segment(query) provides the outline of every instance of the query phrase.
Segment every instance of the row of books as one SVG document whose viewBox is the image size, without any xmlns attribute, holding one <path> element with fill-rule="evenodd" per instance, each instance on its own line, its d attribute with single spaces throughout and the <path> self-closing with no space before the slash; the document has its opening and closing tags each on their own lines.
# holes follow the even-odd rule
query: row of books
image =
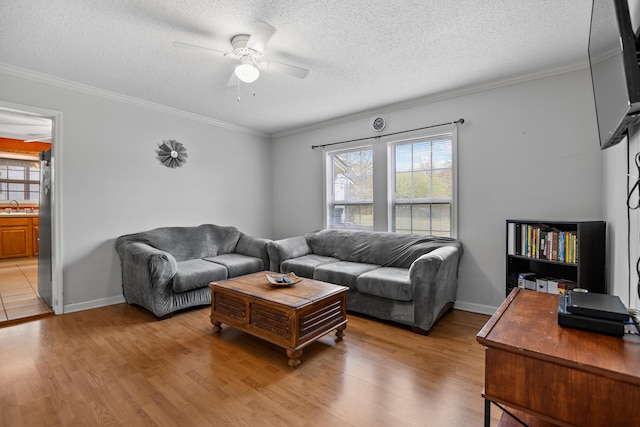
<svg viewBox="0 0 640 427">
<path fill-rule="evenodd" d="M 565 263 L 577 263 L 578 259 L 578 239 L 576 231 L 563 231 L 543 225 L 535 225 L 520 223 L 508 223 L 508 255 L 519 255 L 537 259 L 543 259 Z"/>
<path fill-rule="evenodd" d="M 568 291 L 578 287 L 576 283 L 570 280 L 564 279 L 560 279 L 549 277 L 538 277 L 535 273 L 527 272 L 518 274 L 518 287 L 525 289 L 554 294 L 564 294 Z"/>
</svg>

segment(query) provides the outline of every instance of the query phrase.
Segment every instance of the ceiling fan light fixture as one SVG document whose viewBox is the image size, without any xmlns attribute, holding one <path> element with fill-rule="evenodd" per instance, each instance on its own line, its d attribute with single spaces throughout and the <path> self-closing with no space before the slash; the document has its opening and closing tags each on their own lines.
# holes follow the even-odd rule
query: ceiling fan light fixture
<svg viewBox="0 0 640 427">
<path fill-rule="evenodd" d="M 252 64 L 248 62 L 244 62 L 238 65 L 237 65 L 234 72 L 237 78 L 241 81 L 245 83 L 251 83 L 257 80 L 260 73 L 258 69 Z"/>
<path fill-rule="evenodd" d="M 174 47 L 208 52 L 228 59 L 235 62 L 231 75 L 227 82 L 227 86 L 235 86 L 240 82 L 249 84 L 254 82 L 259 78 L 262 71 L 287 75 L 296 78 L 303 79 L 307 77 L 309 70 L 292 65 L 263 59 L 265 48 L 275 30 L 274 26 L 259 20 L 254 26 L 252 34 L 236 34 L 230 39 L 232 51 L 223 51 L 176 41 L 173 43 Z"/>
</svg>

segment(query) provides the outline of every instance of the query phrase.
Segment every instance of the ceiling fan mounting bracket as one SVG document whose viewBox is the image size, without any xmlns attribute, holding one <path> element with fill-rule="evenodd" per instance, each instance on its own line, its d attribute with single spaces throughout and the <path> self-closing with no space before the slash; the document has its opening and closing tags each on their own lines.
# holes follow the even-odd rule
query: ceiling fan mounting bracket
<svg viewBox="0 0 640 427">
<path fill-rule="evenodd" d="M 254 49 L 246 47 L 248 41 L 251 36 L 244 34 L 240 34 L 232 37 L 231 40 L 231 44 L 233 48 L 233 55 L 239 59 L 246 57 L 256 58 L 262 56 L 262 52 L 260 52 Z"/>
</svg>

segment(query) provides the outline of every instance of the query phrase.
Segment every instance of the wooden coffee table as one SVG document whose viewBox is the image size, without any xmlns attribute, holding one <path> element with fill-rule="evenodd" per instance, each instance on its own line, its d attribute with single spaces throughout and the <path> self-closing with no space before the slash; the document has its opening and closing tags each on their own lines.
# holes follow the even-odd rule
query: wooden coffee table
<svg viewBox="0 0 640 427">
<path fill-rule="evenodd" d="M 336 341 L 341 341 L 347 324 L 346 311 L 346 299 L 347 287 L 327 283 L 305 278 L 291 287 L 271 287 L 265 274 L 276 274 L 264 271 L 209 284 L 212 294 L 211 322 L 214 326 L 213 332 L 221 333 L 221 322 L 284 348 L 289 359 L 288 365 L 292 367 L 298 366 L 304 348 L 331 330 L 336 329 Z"/>
</svg>

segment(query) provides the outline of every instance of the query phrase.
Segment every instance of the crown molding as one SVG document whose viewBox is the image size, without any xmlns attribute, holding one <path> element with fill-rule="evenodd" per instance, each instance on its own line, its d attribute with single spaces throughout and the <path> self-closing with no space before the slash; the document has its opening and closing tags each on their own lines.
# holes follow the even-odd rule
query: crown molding
<svg viewBox="0 0 640 427">
<path fill-rule="evenodd" d="M 441 101 L 508 86 L 527 82 L 572 72 L 589 68 L 589 61 L 580 61 L 555 68 L 524 74 L 509 77 L 467 86 L 420 97 L 361 111 L 316 123 L 310 125 L 275 133 L 271 135 L 272 140 L 279 138 L 290 136 L 333 126 L 361 119 L 370 119 L 372 115 L 388 113 L 413 107 Z"/>
<path fill-rule="evenodd" d="M 140 107 L 196 121 L 226 129 L 255 136 L 269 138 L 270 134 L 237 125 L 175 108 L 102 89 L 34 71 L 14 66 L 0 62 L 0 72 L 18 77 L 29 79 L 37 82 L 49 84 L 59 87 L 83 93 Z"/>
<path fill-rule="evenodd" d="M 550 69 L 534 72 L 467 86 L 377 107 L 369 109 L 304 126 L 270 134 L 186 111 L 121 94 L 101 89 L 34 71 L 14 66 L 0 62 L 0 72 L 68 89 L 157 111 L 250 135 L 267 138 L 275 139 L 325 128 L 361 119 L 370 119 L 372 114 L 388 113 L 409 108 L 499 88 L 567 73 L 589 68 L 589 61 L 582 61 Z"/>
</svg>

